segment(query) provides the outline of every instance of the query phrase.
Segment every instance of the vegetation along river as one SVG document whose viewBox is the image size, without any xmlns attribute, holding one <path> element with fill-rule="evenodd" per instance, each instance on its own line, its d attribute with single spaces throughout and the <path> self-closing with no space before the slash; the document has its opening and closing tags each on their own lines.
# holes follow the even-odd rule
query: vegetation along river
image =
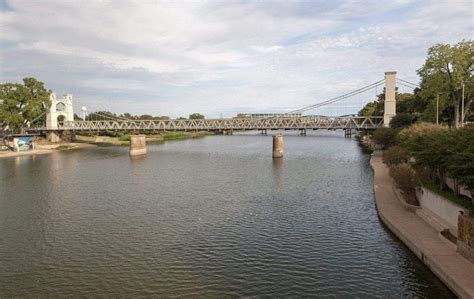
<svg viewBox="0 0 474 299">
<path fill-rule="evenodd" d="M 364 154 L 355 140 L 343 137 L 343 132 L 313 132 L 306 137 L 284 136 L 285 158 L 275 161 L 271 157 L 272 136 L 244 135 L 216 136 L 148 145 L 148 155 L 142 158 L 129 158 L 127 147 L 102 147 L 72 151 L 59 151 L 51 154 L 0 159 L 0 297 L 35 295 L 46 297 L 74 295 L 95 296 L 185 296 L 208 297 L 257 296 L 416 297 L 453 297 L 451 292 L 399 241 L 379 222 L 374 205 L 372 179 L 373 175 L 368 162 L 370 155 Z"/>
</svg>

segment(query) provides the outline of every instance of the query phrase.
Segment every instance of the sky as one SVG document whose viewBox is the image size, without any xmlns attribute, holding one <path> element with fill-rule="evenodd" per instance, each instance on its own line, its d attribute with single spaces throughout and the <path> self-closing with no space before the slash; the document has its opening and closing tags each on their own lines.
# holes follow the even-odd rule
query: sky
<svg viewBox="0 0 474 299">
<path fill-rule="evenodd" d="M 35 77 L 59 95 L 73 93 L 76 113 L 84 105 L 90 111 L 105 110 L 117 113 L 164 115 L 179 117 L 198 112 L 208 117 L 231 117 L 238 113 L 287 112 L 343 94 L 382 79 L 385 71 L 397 71 L 397 77 L 416 83 L 420 81 L 416 73 L 424 62 L 428 48 L 437 43 L 456 43 L 464 39 L 474 39 L 474 8 L 471 0 L 427 1 L 423 0 L 325 1 L 129 1 L 120 0 L 42 1 L 27 0 L 18 1 L 0 0 L 0 82 L 20 82 L 25 77 Z M 380 88 L 334 105 L 310 112 L 315 114 L 332 115 L 355 113 L 367 102 L 374 100 Z M 409 92 L 408 88 L 400 86 L 400 91 Z"/>
</svg>

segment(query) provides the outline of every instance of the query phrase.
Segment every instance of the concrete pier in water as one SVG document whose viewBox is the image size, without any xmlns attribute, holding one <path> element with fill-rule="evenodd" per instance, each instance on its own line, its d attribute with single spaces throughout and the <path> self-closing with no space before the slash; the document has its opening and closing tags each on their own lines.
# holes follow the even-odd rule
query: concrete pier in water
<svg viewBox="0 0 474 299">
<path fill-rule="evenodd" d="M 130 147 L 129 152 L 131 157 L 132 156 L 145 155 L 147 151 L 146 148 L 146 136 L 144 135 L 131 135 L 130 138 Z"/>
<path fill-rule="evenodd" d="M 273 136 L 273 146 L 272 157 L 275 158 L 282 158 L 283 156 L 283 138 L 282 134 L 278 134 Z"/>
</svg>

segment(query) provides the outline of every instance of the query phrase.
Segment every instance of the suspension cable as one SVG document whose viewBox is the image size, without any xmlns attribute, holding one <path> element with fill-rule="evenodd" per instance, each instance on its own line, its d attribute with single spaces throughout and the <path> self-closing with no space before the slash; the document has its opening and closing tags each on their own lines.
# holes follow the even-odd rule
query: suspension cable
<svg viewBox="0 0 474 299">
<path fill-rule="evenodd" d="M 397 81 L 402 81 L 398 83 L 403 83 L 401 82 L 412 85 L 419 88 L 419 85 L 414 83 L 412 83 L 403 79 L 399 78 L 397 78 Z"/>
<path fill-rule="evenodd" d="M 371 84 L 350 92 L 334 98 L 315 104 L 298 109 L 287 113 L 300 113 L 323 106 L 337 102 L 348 98 L 359 94 L 367 91 L 373 88 L 383 84 L 385 80 L 381 80 Z"/>
</svg>

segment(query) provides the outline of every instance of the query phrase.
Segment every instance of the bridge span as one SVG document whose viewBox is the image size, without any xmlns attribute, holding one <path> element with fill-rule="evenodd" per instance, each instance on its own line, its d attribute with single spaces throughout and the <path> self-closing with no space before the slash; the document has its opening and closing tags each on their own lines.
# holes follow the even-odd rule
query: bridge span
<svg viewBox="0 0 474 299">
<path fill-rule="evenodd" d="M 284 117 L 262 118 L 239 118 L 217 119 L 187 119 L 165 120 L 110 120 L 82 121 L 78 120 L 59 123 L 57 127 L 53 129 L 48 127 L 32 128 L 28 131 L 44 132 L 51 131 L 63 131 L 67 130 L 80 132 L 121 131 L 139 131 L 143 132 L 154 131 L 222 131 L 245 130 L 307 130 L 327 129 L 331 130 L 342 129 L 358 130 L 365 129 L 375 129 L 383 126 L 383 116 L 373 116 L 369 117 L 357 116 L 328 117 L 320 116 L 303 116 L 301 117 Z"/>
</svg>

